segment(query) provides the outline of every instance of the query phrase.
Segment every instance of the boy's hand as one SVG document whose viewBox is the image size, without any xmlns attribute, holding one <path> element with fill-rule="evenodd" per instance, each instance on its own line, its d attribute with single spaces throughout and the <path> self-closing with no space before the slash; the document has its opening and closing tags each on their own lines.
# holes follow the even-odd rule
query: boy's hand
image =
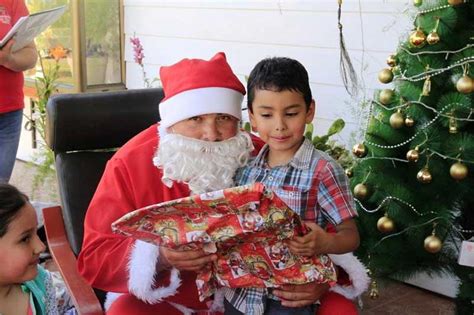
<svg viewBox="0 0 474 315">
<path fill-rule="evenodd" d="M 168 266 L 172 266 L 179 270 L 194 271 L 196 272 L 200 270 L 208 264 L 216 260 L 217 256 L 214 254 L 210 255 L 206 253 L 201 249 L 180 251 L 160 246 L 160 264 L 161 268 Z"/>
<path fill-rule="evenodd" d="M 329 241 L 328 233 L 318 225 L 313 222 L 305 222 L 305 224 L 310 231 L 309 233 L 303 236 L 296 236 L 286 242 L 289 248 L 292 253 L 297 255 L 308 256 L 308 257 L 319 254 L 327 253 L 327 245 Z"/>
<path fill-rule="evenodd" d="M 283 285 L 282 287 L 273 290 L 273 294 L 280 298 L 283 306 L 290 307 L 301 307 L 313 304 L 316 301 L 329 289 L 329 284 L 321 284 L 314 282 L 305 284 L 297 285 Z"/>
</svg>

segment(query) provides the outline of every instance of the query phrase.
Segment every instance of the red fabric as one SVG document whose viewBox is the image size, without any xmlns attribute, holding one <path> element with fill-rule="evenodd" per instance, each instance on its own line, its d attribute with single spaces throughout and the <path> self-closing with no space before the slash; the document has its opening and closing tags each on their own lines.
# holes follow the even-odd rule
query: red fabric
<svg viewBox="0 0 474 315">
<path fill-rule="evenodd" d="M 153 125 L 132 139 L 119 150 L 107 164 L 106 169 L 88 209 L 84 224 L 84 240 L 81 252 L 78 258 L 78 270 L 92 286 L 110 292 L 128 293 L 128 270 L 127 265 L 130 259 L 130 250 L 134 240 L 127 237 L 112 233 L 111 224 L 128 212 L 149 205 L 161 202 L 189 196 L 189 190 L 186 184 L 175 183 L 170 189 L 161 182 L 162 172 L 153 165 L 152 158 L 158 145 L 157 125 Z M 199 302 L 195 282 L 196 273 L 181 272 L 182 283 L 177 294 L 167 300 L 171 300 L 195 309 L 204 304 Z M 160 277 L 156 282 L 156 286 L 162 286 L 167 285 L 168 277 Z M 261 141 L 254 141 L 258 150 L 262 147 Z"/>
<path fill-rule="evenodd" d="M 308 221 L 315 222 L 316 218 L 315 206 L 317 202 L 318 198 L 319 182 L 320 182 L 319 178 L 319 174 L 321 173 L 322 168 L 326 166 L 327 162 L 326 160 L 320 159 L 313 174 L 313 177 L 310 190 L 308 194 L 307 208 L 305 212 L 304 219 Z"/>
<path fill-rule="evenodd" d="M 351 281 L 349 276 L 342 268 L 338 268 L 338 276 L 337 283 L 342 286 L 347 286 L 351 285 Z M 330 233 L 335 233 L 337 232 L 336 227 L 332 224 L 328 224 L 326 227 L 326 231 Z"/>
<path fill-rule="evenodd" d="M 337 293 L 333 292 L 327 292 L 321 297 L 320 302 L 321 303 L 315 315 L 357 315 L 358 313 L 357 309 L 355 305 L 352 301 Z"/>
<path fill-rule="evenodd" d="M 158 314 L 175 315 L 181 315 L 184 314 L 172 305 L 166 302 L 163 302 L 158 304 L 152 305 L 144 303 L 132 295 L 128 294 L 124 294 L 117 299 L 106 313 L 108 315 L 121 315 L 125 314 L 130 315 L 154 315 Z M 192 313 L 195 315 L 223 315 L 219 312 L 197 311 Z"/>
<path fill-rule="evenodd" d="M 5 113 L 24 108 L 23 91 L 24 76 L 22 72 L 16 72 L 6 68 L 7 67 L 0 66 L 0 113 Z M 4 37 L 20 17 L 28 15 L 28 11 L 23 0 L 4 0 L 0 2 L 0 38 Z"/>
<path fill-rule="evenodd" d="M 114 301 L 110 308 L 106 313 L 108 315 L 121 315 L 125 314 L 130 315 L 164 314 L 171 315 L 182 315 L 183 313 L 171 305 L 166 302 L 161 303 L 152 305 L 143 302 L 132 295 L 128 294 L 124 294 Z"/>
<path fill-rule="evenodd" d="M 212 58 L 209 61 L 200 59 L 184 59 L 177 63 L 170 66 L 164 66 L 160 68 L 160 76 L 165 94 L 165 98 L 160 102 L 164 102 L 168 99 L 182 92 L 199 88 L 216 87 L 228 88 L 239 92 L 245 95 L 245 88 L 232 71 L 226 60 L 226 56 L 223 52 L 219 52 Z"/>
</svg>

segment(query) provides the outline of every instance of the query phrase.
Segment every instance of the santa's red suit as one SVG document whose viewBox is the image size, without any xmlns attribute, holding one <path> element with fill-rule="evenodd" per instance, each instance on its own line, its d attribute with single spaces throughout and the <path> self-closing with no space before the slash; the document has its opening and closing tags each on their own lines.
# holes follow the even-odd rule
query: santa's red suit
<svg viewBox="0 0 474 315">
<path fill-rule="evenodd" d="M 162 183 L 162 171 L 153 165 L 152 159 L 158 146 L 157 125 L 153 125 L 136 136 L 121 148 L 107 164 L 106 169 L 88 209 L 85 220 L 83 246 L 78 259 L 78 267 L 80 272 L 93 287 L 109 292 L 106 308 L 109 314 L 186 314 L 192 311 L 209 310 L 210 302 L 199 302 L 195 281 L 195 273 L 182 271 L 179 276 L 175 271 L 162 271 L 156 274 L 156 267 L 159 262 L 159 247 L 157 246 L 112 233 L 110 224 L 130 211 L 150 205 L 183 197 L 189 196 L 190 192 L 186 184 L 175 182 L 170 189 Z M 363 282 L 354 278 L 352 287 L 343 288 L 351 299 L 365 290 Z M 365 271 L 362 265 L 354 266 L 355 259 L 353 255 L 349 263 L 341 263 L 357 269 L 357 277 L 364 277 Z M 254 137 L 255 148 L 260 149 L 263 143 Z"/>
</svg>

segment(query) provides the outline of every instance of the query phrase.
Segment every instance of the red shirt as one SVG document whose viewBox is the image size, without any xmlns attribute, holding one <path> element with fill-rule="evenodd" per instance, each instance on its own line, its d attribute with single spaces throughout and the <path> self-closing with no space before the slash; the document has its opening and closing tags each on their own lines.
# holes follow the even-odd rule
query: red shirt
<svg viewBox="0 0 474 315">
<path fill-rule="evenodd" d="M 24 80 L 23 73 L 13 71 L 2 66 L 0 66 L 0 113 L 4 113 L 22 109 L 24 106 L 23 86 Z M 28 11 L 23 0 L 0 0 L 0 38 L 4 37 L 20 17 L 28 15 Z"/>
</svg>

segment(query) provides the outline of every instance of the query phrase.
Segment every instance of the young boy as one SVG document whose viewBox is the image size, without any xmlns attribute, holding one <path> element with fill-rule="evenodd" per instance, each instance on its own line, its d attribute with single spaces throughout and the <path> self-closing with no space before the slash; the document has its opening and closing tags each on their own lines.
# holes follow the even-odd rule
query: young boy
<svg viewBox="0 0 474 315">
<path fill-rule="evenodd" d="M 315 103 L 312 98 L 307 72 L 300 62 L 287 58 L 277 57 L 262 60 L 255 66 L 249 77 L 247 86 L 248 96 L 248 106 L 252 130 L 258 132 L 260 137 L 266 144 L 260 152 L 247 166 L 240 169 L 236 175 L 236 185 L 242 185 L 254 182 L 261 182 L 271 189 L 305 220 L 310 232 L 302 237 L 295 237 L 287 242 L 289 249 L 295 254 L 309 256 L 320 254 L 340 254 L 354 251 L 359 246 L 359 234 L 353 218 L 357 215 L 350 190 L 348 181 L 342 168 L 329 155 L 315 149 L 311 142 L 304 137 L 305 125 L 313 121 L 315 110 Z M 311 314 L 315 313 L 314 305 L 297 307 L 285 300 L 278 288 L 269 293 L 265 289 L 249 288 L 226 291 L 225 314 Z M 324 230 L 328 222 L 336 227 L 336 233 L 329 233 Z"/>
</svg>

